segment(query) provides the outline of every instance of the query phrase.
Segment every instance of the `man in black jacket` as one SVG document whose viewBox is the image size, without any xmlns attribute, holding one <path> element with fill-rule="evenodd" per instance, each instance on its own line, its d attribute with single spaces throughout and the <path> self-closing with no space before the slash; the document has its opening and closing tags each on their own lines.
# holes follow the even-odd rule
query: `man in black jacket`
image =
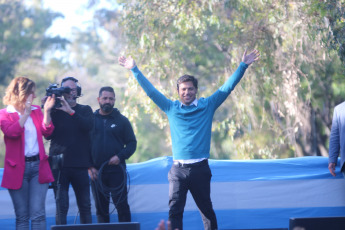
<svg viewBox="0 0 345 230">
<path fill-rule="evenodd" d="M 81 94 L 81 88 L 77 84 L 78 80 L 72 77 L 67 77 L 62 80 L 61 86 L 70 89 L 70 93 L 64 93 L 60 99 L 62 106 L 55 109 L 52 113 L 52 121 L 55 127 L 53 134 L 46 139 L 51 140 L 49 155 L 56 156 L 63 153 L 62 168 L 52 169 L 55 180 L 54 190 L 56 201 L 56 225 L 62 225 L 67 224 L 67 214 L 69 207 L 69 198 L 68 191 L 71 184 L 75 193 L 77 203 L 80 214 L 80 223 L 85 224 L 92 223 L 91 211 L 90 188 L 90 183 L 88 173 L 88 169 L 91 165 L 91 157 L 90 134 L 93 124 L 93 113 L 91 107 L 87 105 L 80 105 L 75 101 Z"/>
<path fill-rule="evenodd" d="M 119 222 L 131 222 L 131 217 L 130 208 L 128 204 L 127 193 L 127 187 L 126 160 L 135 152 L 137 143 L 136 138 L 131 125 L 128 119 L 120 113 L 118 109 L 114 108 L 115 100 L 115 93 L 112 87 L 102 87 L 99 92 L 98 100 L 100 107 L 94 114 L 94 125 L 91 133 L 92 147 L 92 154 L 93 166 L 89 170 L 89 174 L 92 181 L 91 186 L 93 195 L 95 202 L 97 219 L 99 223 L 110 223 L 109 208 L 109 203 L 111 198 L 117 210 Z"/>
</svg>

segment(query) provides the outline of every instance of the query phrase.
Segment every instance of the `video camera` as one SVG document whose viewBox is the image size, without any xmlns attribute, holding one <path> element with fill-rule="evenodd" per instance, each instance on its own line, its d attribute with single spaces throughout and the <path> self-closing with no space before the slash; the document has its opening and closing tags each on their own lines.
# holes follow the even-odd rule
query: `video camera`
<svg viewBox="0 0 345 230">
<path fill-rule="evenodd" d="M 61 100 L 57 97 L 60 97 L 65 93 L 69 94 L 71 91 L 71 89 L 67 87 L 62 87 L 58 88 L 57 85 L 59 84 L 50 84 L 48 88 L 46 88 L 46 96 L 52 96 L 54 93 L 55 97 L 55 103 L 53 108 L 58 108 L 62 107 Z"/>
</svg>

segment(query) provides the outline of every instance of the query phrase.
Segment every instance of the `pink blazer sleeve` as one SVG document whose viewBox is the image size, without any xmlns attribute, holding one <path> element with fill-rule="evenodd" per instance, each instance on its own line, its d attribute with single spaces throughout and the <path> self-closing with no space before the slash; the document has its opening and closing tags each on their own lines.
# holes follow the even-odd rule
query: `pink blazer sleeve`
<svg viewBox="0 0 345 230">
<path fill-rule="evenodd" d="M 0 109 L 0 125 L 1 129 L 6 137 L 11 138 L 16 138 L 20 137 L 23 133 L 24 132 L 24 128 L 22 127 L 20 127 L 19 120 L 19 115 L 16 113 L 8 113 L 7 114 L 6 109 L 2 109 L 1 111 Z"/>
</svg>

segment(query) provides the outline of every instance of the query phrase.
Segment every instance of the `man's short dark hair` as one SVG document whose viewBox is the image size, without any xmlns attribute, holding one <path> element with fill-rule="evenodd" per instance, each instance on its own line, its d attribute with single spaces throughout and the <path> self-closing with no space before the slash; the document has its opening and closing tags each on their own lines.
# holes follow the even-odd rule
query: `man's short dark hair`
<svg viewBox="0 0 345 230">
<path fill-rule="evenodd" d="M 190 75 L 186 75 L 188 74 L 181 76 L 177 81 L 177 90 L 179 90 L 179 86 L 181 83 L 188 82 L 192 82 L 195 88 L 198 89 L 198 81 L 194 76 Z"/>
<path fill-rule="evenodd" d="M 114 93 L 115 96 L 115 92 L 113 88 L 109 86 L 104 86 L 106 87 L 102 87 L 99 91 L 99 97 L 101 97 L 103 91 Z"/>
</svg>

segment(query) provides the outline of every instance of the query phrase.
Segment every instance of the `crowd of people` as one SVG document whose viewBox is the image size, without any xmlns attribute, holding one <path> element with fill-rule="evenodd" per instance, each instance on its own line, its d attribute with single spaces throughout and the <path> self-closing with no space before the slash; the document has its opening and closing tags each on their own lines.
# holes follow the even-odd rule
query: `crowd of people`
<svg viewBox="0 0 345 230">
<path fill-rule="evenodd" d="M 16 77 L 7 87 L 3 102 L 7 107 L 0 110 L 0 126 L 3 133 L 6 149 L 3 178 L 1 186 L 8 189 L 14 208 L 16 219 L 16 229 L 46 229 L 45 200 L 49 185 L 53 186 L 56 205 L 56 225 L 66 225 L 69 206 L 69 192 L 70 184 L 75 194 L 81 224 L 92 224 L 90 187 L 95 202 L 97 223 L 110 223 L 109 203 L 113 203 L 117 210 L 119 222 L 131 222 L 131 212 L 128 204 L 126 162 L 136 151 L 137 141 L 130 122 L 115 106 L 116 96 L 114 89 L 108 85 L 99 90 L 98 98 L 99 108 L 93 112 L 90 106 L 78 104 L 77 100 L 82 94 L 82 89 L 77 78 L 71 77 L 63 78 L 60 86 L 64 89 L 62 95 L 51 95 L 42 97 L 41 106 L 33 104 L 36 88 L 35 82 L 26 77 Z M 119 57 L 118 64 L 131 71 L 140 85 L 153 102 L 166 114 L 170 125 L 172 145 L 173 163 L 168 174 L 169 186 L 169 212 L 168 229 L 183 230 L 183 214 L 189 190 L 201 214 L 204 228 L 208 230 L 218 229 L 217 219 L 212 204 L 210 193 L 210 184 L 212 175 L 209 164 L 212 121 L 215 111 L 227 98 L 242 78 L 248 66 L 258 60 L 260 55 L 256 49 L 248 54 L 245 50 L 238 68 L 215 93 L 205 98 L 197 98 L 198 88 L 198 80 L 194 76 L 184 75 L 178 78 L 176 88 L 180 100 L 172 101 L 159 92 L 141 72 L 132 57 Z M 341 107 L 336 107 L 330 143 L 330 157 L 329 170 L 333 174 L 339 151 L 344 155 L 342 130 L 344 125 Z M 49 155 L 45 152 L 43 138 L 50 141 Z M 157 226 L 158 230 L 166 229 L 164 221 L 160 221 Z M 342 166 L 345 161 L 342 156 Z"/>
</svg>

